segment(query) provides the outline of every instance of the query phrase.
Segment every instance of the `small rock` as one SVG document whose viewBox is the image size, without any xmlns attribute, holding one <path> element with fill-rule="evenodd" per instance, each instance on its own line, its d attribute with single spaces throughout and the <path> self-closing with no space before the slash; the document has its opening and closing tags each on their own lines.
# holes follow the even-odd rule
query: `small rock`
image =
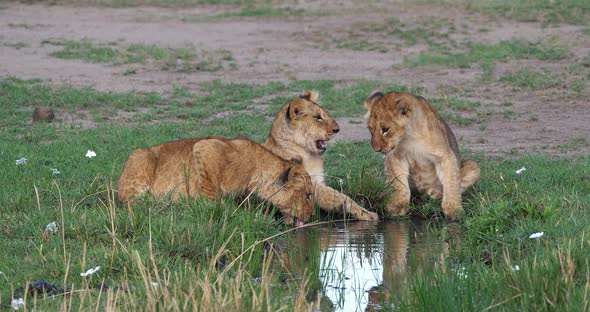
<svg viewBox="0 0 590 312">
<path fill-rule="evenodd" d="M 32 118 L 33 116 L 33 122 L 37 122 L 41 121 L 52 122 L 52 121 L 55 117 L 55 115 L 52 109 L 48 108 L 42 109 L 44 108 L 36 108 L 33 113 Z"/>
</svg>

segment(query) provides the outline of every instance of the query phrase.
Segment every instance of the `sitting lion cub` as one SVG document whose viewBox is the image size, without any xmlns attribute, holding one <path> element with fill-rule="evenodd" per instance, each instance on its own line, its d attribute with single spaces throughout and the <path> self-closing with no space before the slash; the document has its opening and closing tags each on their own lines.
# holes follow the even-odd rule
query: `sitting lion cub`
<svg viewBox="0 0 590 312">
<path fill-rule="evenodd" d="M 147 191 L 155 195 L 171 194 L 176 200 L 181 197 L 203 195 L 210 198 L 232 193 L 254 193 L 278 206 L 288 225 L 295 221 L 298 226 L 309 220 L 313 210 L 312 197 L 312 180 L 298 160 L 287 161 L 273 154 L 257 143 L 242 138 L 230 139 L 212 137 L 180 140 L 159 145 L 146 149 L 138 149 L 132 152 L 127 160 L 118 182 L 119 200 L 126 203 Z"/>
<path fill-rule="evenodd" d="M 450 128 L 433 107 L 424 98 L 406 93 L 389 92 L 385 94 L 376 91 L 363 103 L 368 111 L 368 127 L 371 133 L 371 144 L 374 151 L 385 154 L 385 169 L 388 181 L 392 184 L 393 192 L 387 207 L 388 212 L 394 216 L 407 215 L 411 192 L 425 193 L 434 198 L 442 198 L 442 208 L 445 215 L 451 218 L 459 218 L 463 212 L 461 194 L 480 179 L 480 168 L 476 162 L 469 160 L 461 161 L 457 141 Z"/>
</svg>

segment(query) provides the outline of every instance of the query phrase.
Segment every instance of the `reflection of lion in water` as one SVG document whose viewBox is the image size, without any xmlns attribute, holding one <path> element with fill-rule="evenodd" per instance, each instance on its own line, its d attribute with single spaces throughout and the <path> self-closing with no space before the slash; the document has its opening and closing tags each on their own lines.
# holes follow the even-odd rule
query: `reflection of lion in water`
<svg viewBox="0 0 590 312">
<path fill-rule="evenodd" d="M 260 145 L 247 139 L 197 138 L 175 141 L 159 145 L 146 149 L 138 149 L 132 152 L 127 161 L 118 182 L 119 200 L 127 202 L 147 191 L 155 195 L 171 194 L 176 200 L 181 197 L 203 195 L 210 199 L 224 194 L 253 192 L 279 207 L 287 223 L 292 223 L 296 219 L 298 226 L 310 219 L 313 208 L 311 179 L 299 161 L 287 161 L 273 154 Z"/>
<path fill-rule="evenodd" d="M 385 154 L 385 168 L 388 182 L 392 183 L 393 193 L 387 207 L 389 213 L 394 216 L 406 215 L 410 199 L 411 192 L 425 193 L 434 198 L 442 198 L 442 208 L 445 215 L 451 218 L 459 217 L 463 211 L 461 194 L 480 179 L 480 168 L 474 161 L 468 160 L 461 161 L 457 141 L 450 128 L 433 107 L 423 98 L 407 93 L 390 92 L 385 94 L 376 91 L 363 103 L 368 111 L 368 127 L 371 133 L 371 144 L 374 151 Z"/>
<path fill-rule="evenodd" d="M 373 311 L 390 310 L 390 304 L 407 297 L 414 282 L 431 273 L 447 269 L 446 260 L 451 251 L 459 247 L 462 227 L 456 223 L 449 223 L 440 228 L 418 219 L 414 221 L 403 219 L 381 222 L 356 222 L 344 224 L 335 224 L 333 228 L 310 227 L 290 233 L 293 242 L 285 247 L 279 249 L 278 258 L 286 271 L 297 276 L 305 276 L 309 278 L 308 285 L 316 285 L 321 291 L 322 296 L 316 298 L 316 304 L 327 301 L 326 296 L 333 302 L 339 303 L 340 307 L 347 310 L 354 306 L 358 309 L 366 297 L 369 303 L 364 311 Z M 349 289 L 362 286 L 367 292 L 367 298 L 364 294 L 361 299 L 356 291 L 339 291 L 338 289 Z M 355 276 L 354 281 L 348 281 L 341 276 Z M 338 262 L 326 265 L 332 259 L 339 259 Z"/>
<path fill-rule="evenodd" d="M 331 188 L 324 183 L 324 171 L 322 155 L 326 151 L 327 141 L 333 138 L 340 130 L 336 121 L 317 103 L 318 93 L 305 91 L 303 95 L 286 103 L 274 120 L 269 137 L 263 144 L 269 150 L 285 159 L 302 158 L 303 165 L 312 178 L 315 192 L 315 197 L 322 210 L 342 212 L 360 220 L 378 220 L 377 214 L 369 211 L 360 206 L 349 197 Z"/>
</svg>

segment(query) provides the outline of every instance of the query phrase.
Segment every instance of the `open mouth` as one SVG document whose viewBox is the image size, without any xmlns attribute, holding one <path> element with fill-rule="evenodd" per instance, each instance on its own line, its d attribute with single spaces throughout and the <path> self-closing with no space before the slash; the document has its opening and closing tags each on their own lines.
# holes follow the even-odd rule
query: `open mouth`
<svg viewBox="0 0 590 312">
<path fill-rule="evenodd" d="M 326 141 L 322 140 L 316 140 L 316 145 L 317 149 L 321 151 L 321 152 L 325 152 L 327 147 L 327 145 Z"/>
<path fill-rule="evenodd" d="M 297 217 L 295 216 L 291 217 L 293 218 L 286 218 L 285 220 L 285 224 L 289 226 L 293 226 L 297 228 L 302 227 L 305 225 L 305 222 Z"/>
<path fill-rule="evenodd" d="M 302 221 L 298 219 L 297 219 L 295 223 L 296 228 L 297 227 L 301 227 L 304 226 L 305 223 Z"/>
</svg>

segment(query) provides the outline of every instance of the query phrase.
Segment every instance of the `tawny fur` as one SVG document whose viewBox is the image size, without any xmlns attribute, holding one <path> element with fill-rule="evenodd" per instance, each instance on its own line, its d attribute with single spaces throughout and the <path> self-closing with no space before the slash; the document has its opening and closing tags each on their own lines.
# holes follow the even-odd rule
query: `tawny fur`
<svg viewBox="0 0 590 312">
<path fill-rule="evenodd" d="M 407 215 L 411 192 L 424 193 L 434 198 L 442 198 L 442 209 L 444 214 L 451 218 L 459 218 L 463 211 L 461 194 L 479 180 L 480 169 L 477 163 L 471 160 L 461 160 L 456 139 L 449 127 L 430 103 L 423 98 L 407 93 L 390 92 L 385 94 L 376 91 L 363 103 L 368 111 L 368 126 L 371 133 L 371 144 L 374 151 L 385 154 L 385 170 L 388 181 L 392 186 L 392 194 L 387 207 L 389 213 L 393 216 Z"/>
<path fill-rule="evenodd" d="M 129 202 L 147 191 L 156 196 L 170 195 L 176 200 L 187 196 L 194 197 L 199 195 L 214 198 L 227 194 L 246 194 L 252 192 L 276 205 L 282 213 L 286 223 L 291 224 L 295 218 L 301 221 L 308 221 L 313 211 L 312 184 L 311 179 L 299 161 L 288 161 L 273 154 L 259 144 L 246 139 L 226 139 L 217 137 L 187 139 L 166 143 L 146 149 L 138 149 L 132 152 L 127 160 L 118 182 L 118 197 L 120 201 Z"/>
<path fill-rule="evenodd" d="M 344 213 L 360 220 L 378 220 L 377 214 L 369 211 L 359 205 L 349 197 L 324 184 L 324 171 L 322 155 L 325 151 L 325 147 L 319 148 L 335 136 L 339 129 L 337 122 L 317 103 L 318 96 L 316 92 L 305 91 L 300 97 L 292 100 L 285 104 L 274 120 L 270 134 L 263 145 L 277 155 L 285 159 L 297 157 L 301 158 L 305 169 L 311 176 L 315 192 L 314 196 L 321 208 L 326 211 L 335 211 Z"/>
</svg>

